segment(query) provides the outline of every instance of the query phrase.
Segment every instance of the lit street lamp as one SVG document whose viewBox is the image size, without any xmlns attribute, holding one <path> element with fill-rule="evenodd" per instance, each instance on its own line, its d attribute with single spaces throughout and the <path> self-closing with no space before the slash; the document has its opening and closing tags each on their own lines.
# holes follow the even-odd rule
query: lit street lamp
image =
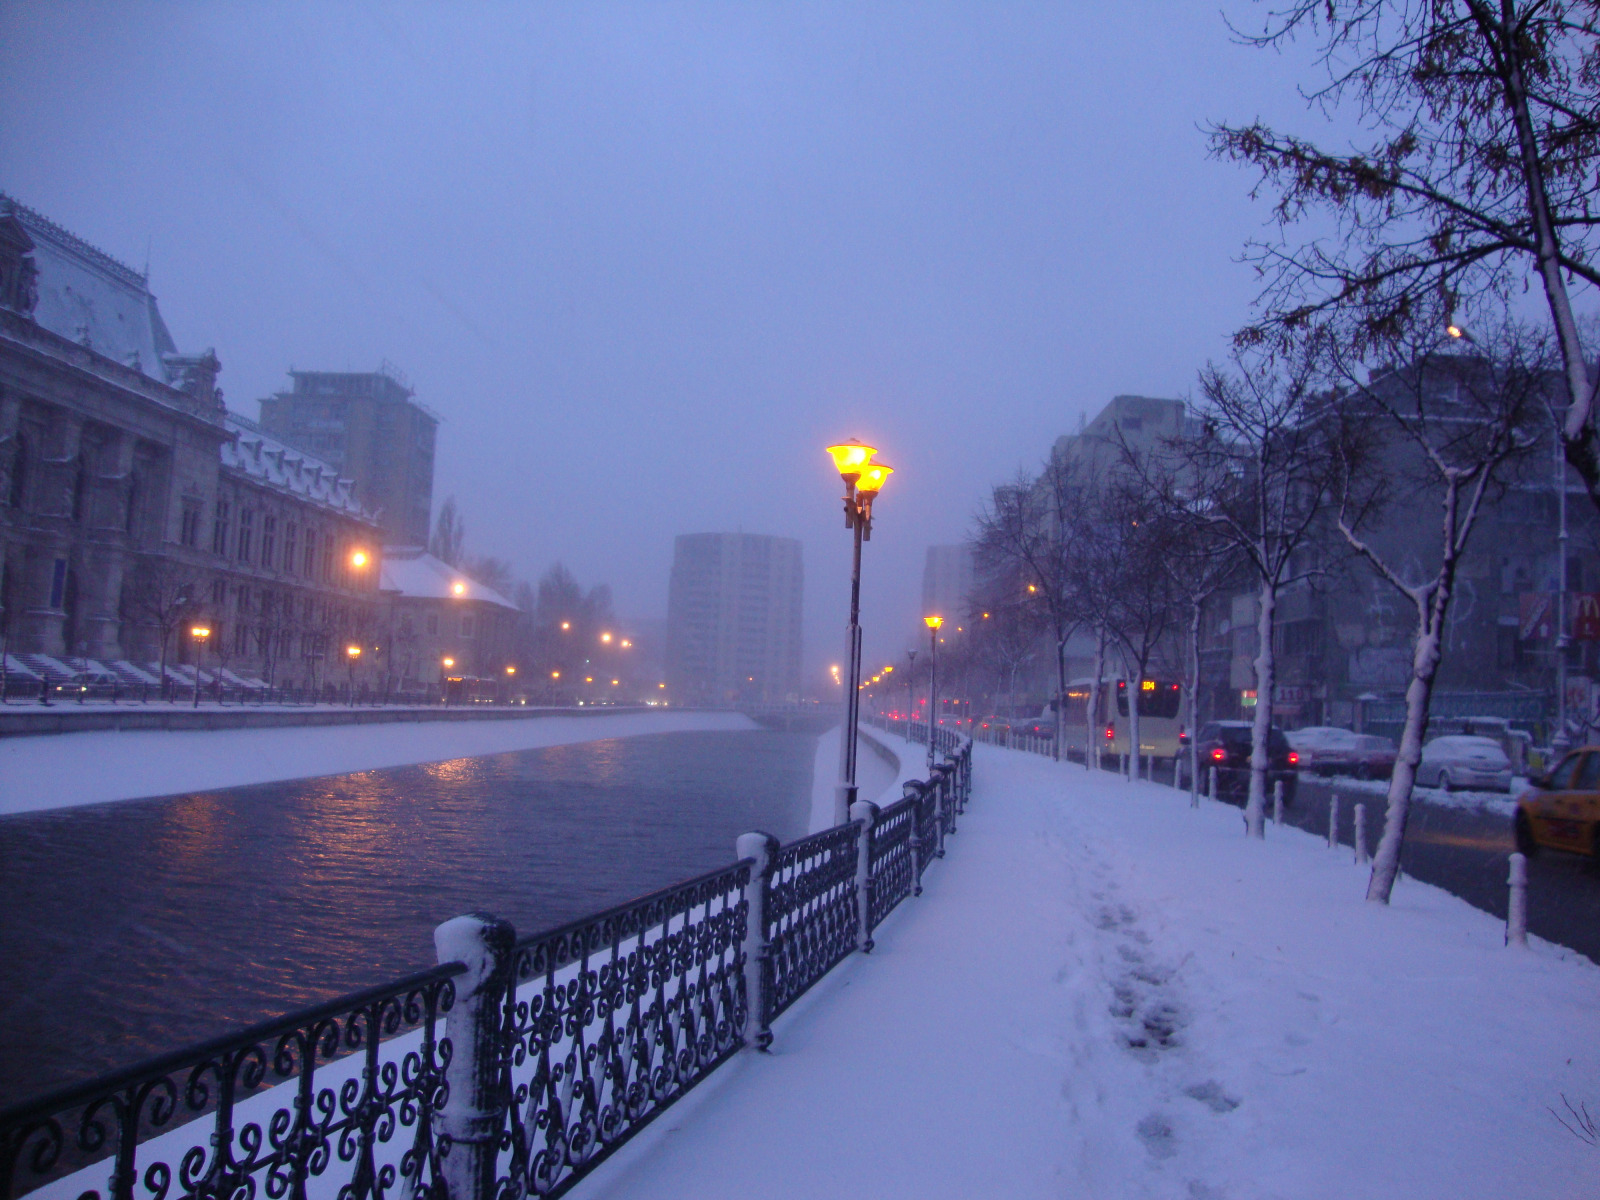
<svg viewBox="0 0 1600 1200">
<path fill-rule="evenodd" d="M 841 781 L 836 792 L 835 825 L 848 823 L 850 807 L 857 798 L 856 770 L 861 681 L 861 633 L 859 621 L 861 557 L 862 542 L 870 539 L 873 502 L 894 468 L 871 462 L 878 450 L 853 439 L 827 448 L 845 485 L 844 508 L 846 527 L 853 532 L 853 550 L 850 615 L 847 631 L 849 668 L 844 687 L 845 706 L 844 731 L 841 740 Z"/>
<path fill-rule="evenodd" d="M 354 671 L 362 652 L 361 645 L 351 644 L 346 647 L 348 675 L 348 686 L 349 694 L 348 701 L 349 707 L 354 707 L 355 696 L 354 681 Z"/>
<path fill-rule="evenodd" d="M 907 727 L 906 731 L 907 741 L 911 740 L 912 721 L 914 712 L 914 664 L 917 653 L 916 649 L 907 651 L 908 662 L 907 673 L 908 707 L 906 717 Z"/>
<path fill-rule="evenodd" d="M 211 629 L 207 626 L 198 624 L 191 627 L 190 634 L 196 645 L 195 678 L 193 708 L 198 708 L 201 687 L 200 670 L 204 649 L 211 634 Z"/>
<path fill-rule="evenodd" d="M 938 615 L 931 615 L 923 618 L 930 632 L 930 690 L 928 724 L 929 729 L 927 762 L 931 780 L 936 757 L 934 729 L 938 703 L 937 690 L 937 655 L 938 633 L 944 619 Z"/>
</svg>

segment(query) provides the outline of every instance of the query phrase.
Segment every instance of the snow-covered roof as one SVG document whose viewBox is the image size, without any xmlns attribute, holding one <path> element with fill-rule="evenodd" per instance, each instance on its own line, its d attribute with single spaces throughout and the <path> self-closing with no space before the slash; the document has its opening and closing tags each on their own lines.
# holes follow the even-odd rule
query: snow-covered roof
<svg viewBox="0 0 1600 1200">
<path fill-rule="evenodd" d="M 381 590 L 412 598 L 470 600 L 481 601 L 514 611 L 517 606 L 499 592 L 480 583 L 418 547 L 385 547 L 383 559 Z"/>
<path fill-rule="evenodd" d="M 166 358 L 178 352 L 149 289 L 148 278 L 11 198 L 0 194 L 0 215 L 14 216 L 34 242 L 33 257 L 37 270 L 38 301 L 32 315 L 39 326 L 166 385 L 174 382 Z"/>
<path fill-rule="evenodd" d="M 329 464 L 272 437 L 253 422 L 229 411 L 224 418 L 225 427 L 236 436 L 221 447 L 222 466 L 248 476 L 255 482 L 369 522 L 375 519 L 356 499 L 354 481 L 343 477 Z"/>
</svg>

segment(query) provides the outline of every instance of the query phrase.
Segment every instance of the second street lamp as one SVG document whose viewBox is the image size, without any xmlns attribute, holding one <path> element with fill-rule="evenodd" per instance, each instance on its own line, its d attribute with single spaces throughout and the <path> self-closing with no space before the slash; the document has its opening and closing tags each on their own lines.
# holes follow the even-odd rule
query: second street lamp
<svg viewBox="0 0 1600 1200">
<path fill-rule="evenodd" d="M 938 632 L 943 622 L 942 616 L 932 615 L 923 618 L 930 632 L 930 688 L 928 722 L 928 753 L 927 760 L 930 780 L 936 759 L 935 736 L 934 732 L 938 701 L 937 692 L 937 654 Z"/>
<path fill-rule="evenodd" d="M 857 798 L 856 769 L 861 683 L 861 634 L 859 622 L 861 556 L 862 543 L 870 539 L 873 502 L 894 468 L 871 462 L 877 450 L 856 440 L 827 447 L 845 485 L 844 508 L 846 527 L 853 532 L 853 551 L 850 614 L 847 632 L 849 670 L 844 682 L 845 713 L 841 745 L 841 778 L 836 792 L 835 825 L 848 823 L 850 807 Z"/>
</svg>

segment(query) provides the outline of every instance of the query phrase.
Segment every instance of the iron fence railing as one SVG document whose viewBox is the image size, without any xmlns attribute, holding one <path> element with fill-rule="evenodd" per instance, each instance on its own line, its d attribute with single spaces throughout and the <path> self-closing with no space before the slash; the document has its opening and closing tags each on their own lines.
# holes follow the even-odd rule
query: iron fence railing
<svg viewBox="0 0 1600 1200">
<path fill-rule="evenodd" d="M 873 949 L 872 932 L 907 896 L 919 895 L 925 869 L 943 850 L 971 794 L 971 742 L 952 733 L 937 740 L 943 756 L 925 781 L 908 782 L 902 799 L 884 810 L 859 802 L 848 823 L 783 846 L 766 834 L 743 835 L 733 864 L 610 910 L 519 941 L 509 924 L 482 914 L 456 918 L 436 930 L 437 967 L 0 1110 L 0 1200 L 36 1193 L 39 1200 L 496 1200 L 562 1196 L 616 1149 L 740 1049 L 770 1046 L 773 1021 L 847 955 Z"/>
</svg>

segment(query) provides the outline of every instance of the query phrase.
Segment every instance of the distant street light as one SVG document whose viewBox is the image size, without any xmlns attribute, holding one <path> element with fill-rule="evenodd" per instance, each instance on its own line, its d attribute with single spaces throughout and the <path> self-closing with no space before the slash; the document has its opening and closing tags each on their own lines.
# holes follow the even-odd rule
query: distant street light
<svg viewBox="0 0 1600 1200">
<path fill-rule="evenodd" d="M 826 447 L 845 486 L 843 501 L 846 527 L 853 532 L 853 549 L 850 615 L 847 630 L 849 671 L 845 695 L 844 735 L 841 740 L 841 781 L 836 792 L 835 825 L 848 823 L 850 807 L 857 798 L 856 776 L 861 680 L 860 580 L 862 543 L 870 539 L 873 502 L 894 468 L 871 462 L 878 450 L 855 440 Z"/>
<path fill-rule="evenodd" d="M 932 615 L 923 618 L 930 632 L 930 692 L 928 722 L 929 727 L 928 744 L 928 768 L 931 775 L 936 760 L 935 741 L 935 719 L 938 709 L 937 682 L 937 646 L 939 642 L 938 632 L 943 622 L 942 616 Z"/>
<path fill-rule="evenodd" d="M 451 592 L 456 597 L 462 597 L 466 594 L 467 588 L 465 583 L 461 581 L 456 581 L 451 586 Z"/>
<path fill-rule="evenodd" d="M 352 554 L 350 560 L 352 566 L 358 570 L 367 567 L 369 560 L 368 556 L 364 551 L 357 549 Z"/>
<path fill-rule="evenodd" d="M 362 652 L 361 645 L 351 644 L 346 647 L 349 682 L 349 706 L 354 707 L 355 694 L 354 683 L 354 670 Z"/>
<path fill-rule="evenodd" d="M 201 666 L 204 650 L 212 631 L 207 625 L 197 624 L 190 628 L 190 635 L 196 644 L 195 674 L 193 707 L 197 709 L 200 697 L 201 677 Z"/>
</svg>

